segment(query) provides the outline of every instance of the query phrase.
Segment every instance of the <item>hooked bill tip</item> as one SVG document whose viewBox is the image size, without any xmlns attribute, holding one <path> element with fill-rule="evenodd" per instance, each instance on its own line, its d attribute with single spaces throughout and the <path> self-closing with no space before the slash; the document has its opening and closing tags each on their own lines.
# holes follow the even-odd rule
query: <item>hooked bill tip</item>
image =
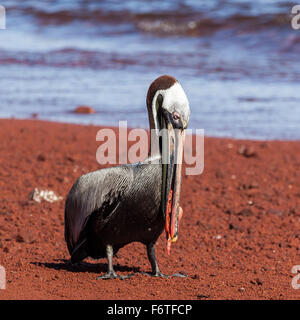
<svg viewBox="0 0 300 320">
<path fill-rule="evenodd" d="M 172 243 L 176 242 L 178 240 L 178 236 L 176 236 L 178 235 L 174 236 L 171 240 Z"/>
</svg>

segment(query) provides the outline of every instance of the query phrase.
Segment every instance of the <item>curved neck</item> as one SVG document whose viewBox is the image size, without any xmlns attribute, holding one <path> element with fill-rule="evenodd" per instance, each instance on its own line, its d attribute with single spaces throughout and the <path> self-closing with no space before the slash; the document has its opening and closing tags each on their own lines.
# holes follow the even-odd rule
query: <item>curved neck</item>
<svg viewBox="0 0 300 320">
<path fill-rule="evenodd" d="M 161 148 L 160 129 L 161 131 L 160 124 L 159 113 L 158 111 L 161 106 L 160 107 L 159 99 L 157 99 L 160 93 L 161 92 L 157 91 L 154 96 L 152 100 L 153 101 L 147 101 L 148 116 L 149 120 L 150 134 L 150 138 L 149 157 L 154 157 L 161 156 L 162 151 Z"/>
</svg>

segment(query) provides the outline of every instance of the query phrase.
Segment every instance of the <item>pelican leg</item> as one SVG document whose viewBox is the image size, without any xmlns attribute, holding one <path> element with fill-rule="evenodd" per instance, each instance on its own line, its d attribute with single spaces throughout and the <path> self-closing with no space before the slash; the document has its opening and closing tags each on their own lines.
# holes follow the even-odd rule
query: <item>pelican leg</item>
<svg viewBox="0 0 300 320">
<path fill-rule="evenodd" d="M 148 275 L 156 277 L 168 278 L 173 277 L 178 277 L 185 278 L 186 276 L 186 275 L 179 273 L 172 274 L 171 276 L 163 274 L 162 274 L 160 270 L 156 259 L 155 252 L 154 244 L 149 244 L 151 245 L 147 245 L 147 250 L 148 258 L 152 268 L 152 272 L 150 273 L 145 273 Z"/>
<path fill-rule="evenodd" d="M 110 279 L 121 279 L 121 280 L 129 278 L 134 275 L 132 274 L 131 274 L 127 276 L 121 276 L 116 274 L 113 268 L 113 262 L 112 264 L 113 254 L 113 248 L 111 245 L 107 245 L 106 247 L 106 251 L 108 262 L 108 272 L 106 275 L 102 276 L 98 276 L 96 280 L 101 279 L 105 280 Z"/>
<path fill-rule="evenodd" d="M 147 253 L 149 261 L 151 265 L 152 271 L 151 273 L 145 273 L 151 276 L 157 277 L 168 278 L 169 276 L 161 273 L 156 259 L 155 252 L 155 248 L 153 243 L 147 245 Z"/>
</svg>

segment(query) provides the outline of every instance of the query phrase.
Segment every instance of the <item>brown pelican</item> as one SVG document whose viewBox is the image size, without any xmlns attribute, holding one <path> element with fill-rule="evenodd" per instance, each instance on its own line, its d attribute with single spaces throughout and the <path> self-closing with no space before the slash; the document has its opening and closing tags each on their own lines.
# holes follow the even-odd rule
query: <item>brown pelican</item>
<svg viewBox="0 0 300 320">
<path fill-rule="evenodd" d="M 149 87 L 146 100 L 150 125 L 150 129 L 155 129 L 151 137 L 151 145 L 159 145 L 156 153 L 149 151 L 150 156 L 143 162 L 101 169 L 81 176 L 72 187 L 66 199 L 65 210 L 65 236 L 72 263 L 79 262 L 88 256 L 97 259 L 107 257 L 108 261 L 108 274 L 97 278 L 105 279 L 114 278 L 126 278 L 117 275 L 114 271 L 112 262 L 113 256 L 124 246 L 132 242 L 142 242 L 147 248 L 148 258 L 152 268 L 151 275 L 164 277 L 159 268 L 155 255 L 155 243 L 165 227 L 167 238 L 167 246 L 169 254 L 171 243 L 177 240 L 179 223 L 183 212 L 179 204 L 181 184 L 181 164 L 185 131 L 189 122 L 190 112 L 188 100 L 183 89 L 177 80 L 170 76 L 165 75 L 156 79 Z M 159 135 L 163 131 L 168 133 L 165 135 Z"/>
</svg>

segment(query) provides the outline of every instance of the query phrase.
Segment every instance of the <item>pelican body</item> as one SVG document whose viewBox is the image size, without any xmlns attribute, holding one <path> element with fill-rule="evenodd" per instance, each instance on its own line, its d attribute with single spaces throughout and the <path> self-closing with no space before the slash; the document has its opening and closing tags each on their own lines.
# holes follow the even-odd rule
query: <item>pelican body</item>
<svg viewBox="0 0 300 320">
<path fill-rule="evenodd" d="M 171 243 L 176 241 L 178 236 L 178 227 L 183 211 L 179 205 L 181 184 L 181 165 L 185 130 L 189 121 L 190 111 L 187 98 L 181 86 L 176 79 L 170 76 L 161 76 L 152 82 L 148 90 L 146 102 L 148 110 L 150 129 L 155 129 L 150 139 L 158 146 L 157 151 L 149 150 L 149 157 L 143 162 L 101 169 L 81 176 L 72 187 L 66 199 L 65 210 L 65 236 L 72 263 L 79 262 L 88 257 L 96 259 L 107 257 L 108 261 L 108 274 L 97 278 L 105 279 L 116 278 L 126 278 L 117 275 L 114 271 L 112 262 L 113 256 L 124 246 L 132 242 L 142 242 L 147 248 L 148 258 L 152 268 L 151 276 L 164 276 L 160 271 L 155 255 L 154 245 L 165 228 L 167 239 L 168 254 L 170 251 Z M 167 134 L 161 135 L 162 130 Z"/>
</svg>

